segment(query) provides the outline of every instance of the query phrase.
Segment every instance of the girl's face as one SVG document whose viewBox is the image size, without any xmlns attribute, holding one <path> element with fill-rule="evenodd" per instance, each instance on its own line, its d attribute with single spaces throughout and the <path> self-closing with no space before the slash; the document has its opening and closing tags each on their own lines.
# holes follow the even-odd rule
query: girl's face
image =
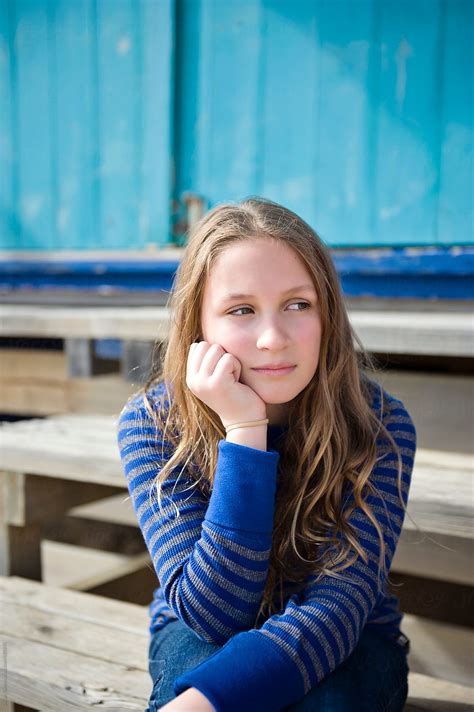
<svg viewBox="0 0 474 712">
<path fill-rule="evenodd" d="M 282 243 L 263 238 L 252 238 L 229 246 L 214 261 L 205 285 L 201 310 L 201 329 L 203 339 L 211 344 L 217 343 L 239 360 L 242 367 L 240 381 L 253 389 L 267 405 L 267 413 L 271 424 L 284 423 L 288 404 L 308 385 L 317 369 L 321 342 L 321 323 L 316 293 L 310 274 L 301 259 L 293 249 Z M 266 371 L 261 369 L 278 366 L 291 367 L 278 371 Z"/>
</svg>

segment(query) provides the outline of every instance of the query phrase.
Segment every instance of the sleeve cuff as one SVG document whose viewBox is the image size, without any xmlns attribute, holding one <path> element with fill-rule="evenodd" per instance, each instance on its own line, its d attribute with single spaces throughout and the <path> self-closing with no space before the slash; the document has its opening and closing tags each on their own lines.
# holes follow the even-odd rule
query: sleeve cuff
<svg viewBox="0 0 474 712">
<path fill-rule="evenodd" d="M 214 486 L 205 518 L 210 522 L 228 528 L 244 531 L 268 534 L 273 531 L 273 525 L 277 472 L 280 454 L 274 450 L 264 451 L 221 440 L 218 445 L 218 457 L 214 480 Z"/>
<path fill-rule="evenodd" d="M 295 663 L 281 651 L 262 633 L 254 630 L 238 634 L 231 639 L 220 649 L 196 667 L 177 678 L 174 684 L 174 691 L 177 696 L 190 687 L 194 687 L 204 694 L 218 712 L 274 712 L 289 706 L 304 696 L 303 679 Z"/>
</svg>

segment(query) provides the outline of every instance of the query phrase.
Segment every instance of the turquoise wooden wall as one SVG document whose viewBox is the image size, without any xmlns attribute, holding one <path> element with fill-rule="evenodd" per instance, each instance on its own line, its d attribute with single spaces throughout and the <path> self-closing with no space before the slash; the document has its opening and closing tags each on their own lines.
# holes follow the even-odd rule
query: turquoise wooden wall
<svg viewBox="0 0 474 712">
<path fill-rule="evenodd" d="M 473 2 L 466 0 L 48 0 L 3 0 L 0 9 L 0 117 L 0 231 L 2 247 L 14 249 L 140 249 L 169 242 L 178 202 L 185 190 L 202 196 L 208 206 L 256 193 L 282 202 L 303 215 L 332 246 L 473 245 Z"/>
<path fill-rule="evenodd" d="M 0 112 L 0 221 L 2 247 L 21 249 L 141 249 L 148 243 L 167 241 L 171 187 L 170 161 L 171 149 L 174 19 L 174 1 L 142 2 L 130 0 L 0 0 L 0 105 L 7 109 Z"/>
</svg>

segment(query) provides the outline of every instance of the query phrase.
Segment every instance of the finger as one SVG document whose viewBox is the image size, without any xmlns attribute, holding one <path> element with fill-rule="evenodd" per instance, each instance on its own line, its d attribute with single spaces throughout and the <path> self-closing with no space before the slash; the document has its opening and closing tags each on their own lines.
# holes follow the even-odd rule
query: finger
<svg viewBox="0 0 474 712">
<path fill-rule="evenodd" d="M 206 343 L 204 342 L 193 342 L 189 348 L 187 360 L 186 373 L 186 380 L 189 385 L 191 380 L 198 371 L 204 354 L 205 353 Z M 203 346 L 199 345 L 202 343 Z"/>
<path fill-rule="evenodd" d="M 213 379 L 218 380 L 232 375 L 235 381 L 238 381 L 240 377 L 241 367 L 240 361 L 236 357 L 229 353 L 225 353 L 219 360 L 214 370 Z"/>
<path fill-rule="evenodd" d="M 211 377 L 214 373 L 215 368 L 220 359 L 222 358 L 226 351 L 218 344 L 212 344 L 205 354 L 202 360 L 200 369 L 200 373 L 206 377 Z"/>
<path fill-rule="evenodd" d="M 201 367 L 202 361 L 206 353 L 210 346 L 209 342 L 203 341 L 199 342 L 195 342 L 191 345 L 190 350 L 188 354 L 188 366 L 191 373 L 197 373 Z"/>
</svg>

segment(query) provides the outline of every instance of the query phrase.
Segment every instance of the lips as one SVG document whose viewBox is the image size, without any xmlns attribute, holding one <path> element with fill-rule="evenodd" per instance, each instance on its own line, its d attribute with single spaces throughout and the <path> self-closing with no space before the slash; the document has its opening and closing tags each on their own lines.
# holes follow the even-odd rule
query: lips
<svg viewBox="0 0 474 712">
<path fill-rule="evenodd" d="M 294 366 L 295 365 L 290 363 L 286 362 L 285 363 L 277 364 L 265 364 L 258 367 L 253 368 L 252 370 L 280 370 L 282 369 L 293 368 Z"/>
<path fill-rule="evenodd" d="M 271 377 L 279 377 L 291 374 L 295 370 L 296 366 L 295 365 L 283 366 L 275 367 L 275 364 L 270 367 L 261 367 L 252 369 L 257 373 L 262 376 Z"/>
</svg>

